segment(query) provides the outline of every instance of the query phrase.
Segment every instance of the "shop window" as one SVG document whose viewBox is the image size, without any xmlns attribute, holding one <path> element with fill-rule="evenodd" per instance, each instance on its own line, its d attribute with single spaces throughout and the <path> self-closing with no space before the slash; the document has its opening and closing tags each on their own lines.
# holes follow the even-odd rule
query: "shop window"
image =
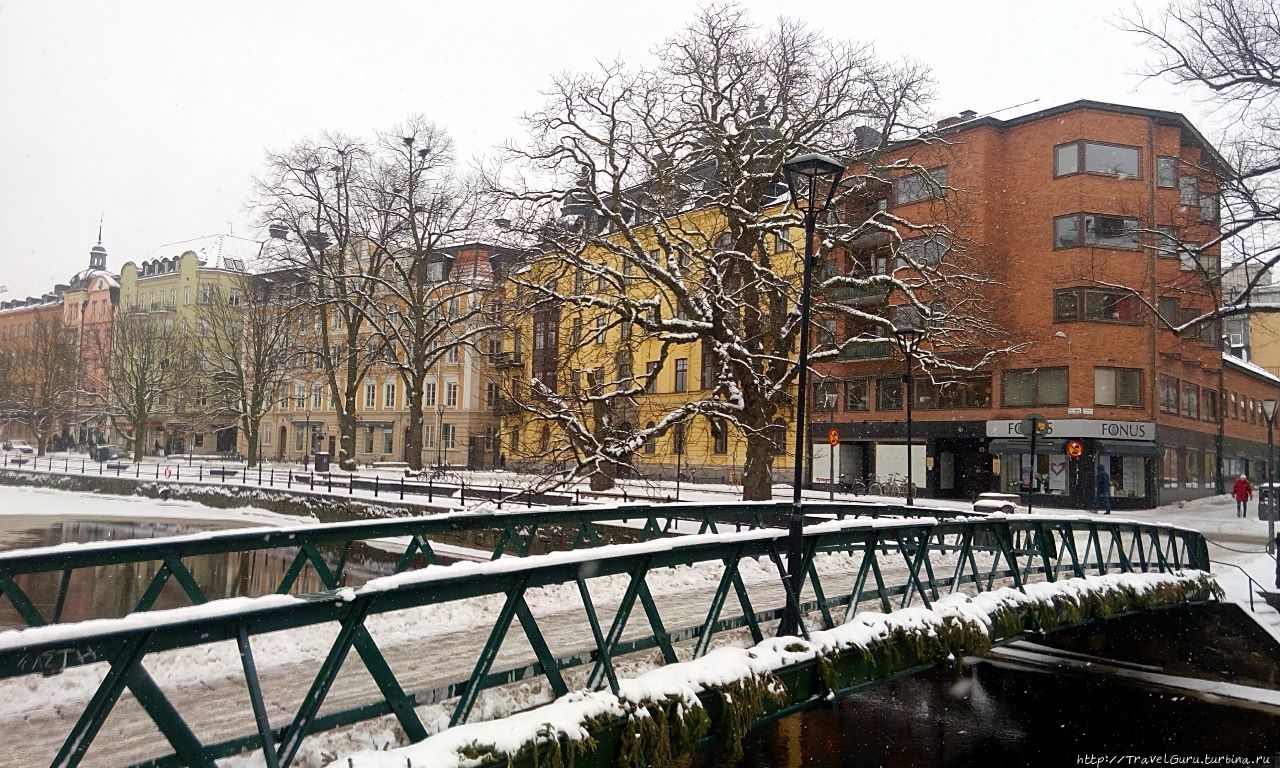
<svg viewBox="0 0 1280 768">
<path fill-rule="evenodd" d="M 365 429 L 364 442 L 364 452 L 368 454 L 372 454 L 374 447 L 374 430 L 371 426 Z"/>
<path fill-rule="evenodd" d="M 383 430 L 384 444 L 383 451 L 387 454 L 393 453 L 394 449 L 394 430 L 391 428 L 384 428 Z"/>
<path fill-rule="evenodd" d="M 1068 391 L 1067 368 L 1045 368 L 1017 371 L 1007 371 L 1002 374 L 1002 406 L 1066 405 Z"/>
<path fill-rule="evenodd" d="M 1143 407 L 1143 371 L 1139 369 L 1096 367 L 1094 371 L 1095 385 L 1095 405 L 1134 407 Z"/>
<path fill-rule="evenodd" d="M 1191 449 L 1187 449 L 1184 454 L 1184 487 L 1194 489 L 1200 488 L 1201 469 L 1200 452 Z"/>
<path fill-rule="evenodd" d="M 1179 488 L 1178 475 L 1179 462 L 1176 448 L 1171 447 L 1165 447 L 1163 452 L 1162 471 L 1162 487 L 1167 488 Z"/>
</svg>

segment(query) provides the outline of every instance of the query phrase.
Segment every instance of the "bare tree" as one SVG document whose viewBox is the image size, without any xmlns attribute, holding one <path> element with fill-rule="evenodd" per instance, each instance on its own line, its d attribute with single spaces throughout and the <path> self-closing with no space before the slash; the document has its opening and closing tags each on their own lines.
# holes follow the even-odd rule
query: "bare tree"
<svg viewBox="0 0 1280 768">
<path fill-rule="evenodd" d="M 368 324 L 389 253 L 377 245 L 360 237 L 374 228 L 358 219 L 370 212 L 363 204 L 371 175 L 369 150 L 362 142 L 338 135 L 326 135 L 317 141 L 300 143 L 287 152 L 269 155 L 266 175 L 256 180 L 255 208 L 265 224 L 281 227 L 294 235 L 299 246 L 284 251 L 281 266 L 296 269 L 311 288 L 303 300 L 318 314 L 317 341 L 310 353 L 318 358 L 338 415 L 340 464 L 347 468 L 354 466 L 357 392 L 360 382 L 385 356 L 385 350 L 370 342 Z"/>
<path fill-rule="evenodd" d="M 413 116 L 396 129 L 379 136 L 370 165 L 370 175 L 353 204 L 360 208 L 361 238 L 379 253 L 380 272 L 363 273 L 353 291 L 369 291 L 357 304 L 384 354 L 384 362 L 397 371 L 405 387 L 405 401 L 409 414 L 406 449 L 408 463 L 414 471 L 422 468 L 425 383 L 434 366 L 450 353 L 490 333 L 495 327 L 485 308 L 485 294 L 493 288 L 492 269 L 487 252 L 471 251 L 475 259 L 464 264 L 442 249 L 467 242 L 475 236 L 485 207 L 477 184 L 456 174 L 452 140 L 444 131 L 420 116 Z"/>
<path fill-rule="evenodd" d="M 191 330 L 186 324 L 152 314 L 130 311 L 122 306 L 109 330 L 100 330 L 92 339 L 98 358 L 104 362 L 107 394 L 105 409 L 114 429 L 129 441 L 136 457 L 142 455 L 147 447 L 149 418 L 176 411 L 181 400 L 196 395 L 192 388 L 198 373 Z"/>
<path fill-rule="evenodd" d="M 1174 333 L 1192 332 L 1217 318 L 1262 311 L 1280 311 L 1280 305 L 1254 300 L 1257 289 L 1266 286 L 1273 268 L 1280 259 L 1280 241 L 1273 236 L 1280 221 L 1280 93 L 1280 15 L 1270 0 L 1177 0 L 1158 12 L 1133 11 L 1123 22 L 1124 28 L 1141 36 L 1153 54 L 1148 76 L 1162 78 L 1197 91 L 1233 125 L 1222 140 L 1220 153 L 1209 153 L 1198 166 L 1186 170 L 1212 183 L 1215 189 L 1200 189 L 1201 198 L 1182 201 L 1205 219 L 1221 225 L 1214 237 L 1200 240 L 1165 238 L 1159 247 L 1177 252 L 1197 265 L 1217 260 L 1219 246 L 1226 264 L 1247 264 L 1250 277 L 1242 287 L 1203 311 L 1163 320 Z"/>
<path fill-rule="evenodd" d="M 60 313 L 36 313 L 28 332 L 4 338 L 0 344 L 0 406 L 10 413 L 13 419 L 26 426 L 36 440 L 37 455 L 44 455 L 50 440 L 56 433 L 62 420 L 71 414 L 75 404 L 78 349 L 72 331 L 64 326 Z"/>
<path fill-rule="evenodd" d="M 997 347 L 977 341 L 994 327 L 987 315 L 977 271 L 955 267 L 958 242 L 922 255 L 903 247 L 903 235 L 933 233 L 940 228 L 908 221 L 873 204 L 896 177 L 909 174 L 940 198 L 947 184 L 901 154 L 900 140 L 911 139 L 923 148 L 940 139 L 923 134 L 932 84 L 927 69 L 911 62 L 882 62 L 867 45 L 835 41 L 786 18 L 759 33 L 738 6 L 712 6 L 658 51 L 661 65 L 636 71 L 614 63 L 593 74 L 562 76 L 553 82 L 547 107 L 526 117 L 531 140 L 512 148 L 490 176 L 519 242 L 535 249 L 531 269 L 515 278 L 534 321 L 533 367 L 520 405 L 566 434 L 583 470 L 602 485 L 648 441 L 702 415 L 729 421 L 745 436 L 744 498 L 770 498 L 773 458 L 784 451 L 785 420 L 794 405 L 801 260 L 780 235 L 800 227 L 800 214 L 788 205 L 781 165 L 796 154 L 817 151 L 845 159 L 853 166 L 837 192 L 833 216 L 818 223 L 818 262 L 838 251 L 855 252 L 871 239 L 887 247 L 890 258 L 877 271 L 822 275 L 815 292 L 819 297 L 859 291 L 883 292 L 882 300 L 871 305 L 831 299 L 816 309 L 837 323 L 810 358 L 818 363 L 859 347 L 892 340 L 891 306 L 912 305 L 932 336 L 921 352 L 927 364 L 969 370 L 985 363 Z M 570 367 L 598 374 L 575 395 L 552 384 L 558 374 L 538 361 L 546 352 L 546 328 L 560 324 L 559 314 L 579 316 L 632 353 L 572 361 Z M 702 387 L 678 400 L 648 400 L 660 410 L 650 425 L 620 428 L 658 375 L 666 378 L 691 347 L 701 350 Z"/>
<path fill-rule="evenodd" d="M 246 440 L 248 466 L 255 466 L 260 459 L 258 450 L 261 422 L 267 411 L 284 394 L 288 376 L 292 372 L 299 325 L 294 307 L 293 280 L 280 275 L 252 275 L 241 272 L 227 287 L 214 289 L 197 307 L 198 350 L 200 389 L 196 404 L 229 406 Z"/>
</svg>

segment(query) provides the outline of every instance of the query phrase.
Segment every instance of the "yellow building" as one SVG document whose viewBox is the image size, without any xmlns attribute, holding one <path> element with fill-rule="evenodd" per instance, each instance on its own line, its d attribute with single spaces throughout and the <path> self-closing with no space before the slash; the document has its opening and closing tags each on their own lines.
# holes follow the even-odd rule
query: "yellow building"
<svg viewBox="0 0 1280 768">
<path fill-rule="evenodd" d="M 120 276 L 120 312 L 153 316 L 167 323 L 184 323 L 193 328 L 197 327 L 200 303 L 212 301 L 214 296 L 225 296 L 233 304 L 242 277 L 261 253 L 262 242 L 228 235 L 214 235 L 157 247 L 142 263 L 127 262 L 122 266 Z M 206 403 L 196 403 L 203 394 L 197 390 L 190 393 L 192 399 L 188 404 L 167 400 L 157 409 L 148 427 L 148 445 L 142 447 L 146 453 L 153 453 L 157 444 L 167 453 L 209 454 L 234 451 L 237 446 L 237 414 L 229 409 L 221 413 L 211 410 Z"/>
<path fill-rule="evenodd" d="M 572 467 L 577 459 L 570 421 L 602 437 L 605 431 L 624 437 L 638 430 L 659 428 L 663 420 L 683 406 L 723 398 L 723 392 L 713 396 L 715 359 L 701 341 L 674 341 L 645 334 L 640 324 L 627 322 L 610 296 L 623 295 L 670 319 L 686 316 L 672 293 L 623 254 L 636 252 L 617 236 L 618 250 L 595 249 L 572 261 L 555 254 L 534 257 L 508 284 L 508 330 L 504 344 L 502 424 L 504 457 L 509 468 L 539 471 Z M 693 414 L 638 446 L 630 461 L 642 478 L 675 480 L 678 465 L 682 477 L 737 483 L 746 462 L 746 440 L 742 430 L 723 416 Z M 723 236 L 722 218 L 705 208 L 685 214 L 677 225 L 690 241 L 702 241 L 690 257 L 672 256 L 686 286 L 697 286 Z M 765 237 L 759 247 L 767 249 L 774 274 L 798 284 L 801 259 L 792 246 L 803 235 L 779 232 Z M 780 444 L 771 464 L 776 478 L 790 477 L 794 437 L 788 406 L 775 420 L 773 441 Z M 665 259 L 652 231 L 637 229 L 650 259 Z M 555 395 L 539 397 L 529 382 L 538 381 Z"/>
</svg>

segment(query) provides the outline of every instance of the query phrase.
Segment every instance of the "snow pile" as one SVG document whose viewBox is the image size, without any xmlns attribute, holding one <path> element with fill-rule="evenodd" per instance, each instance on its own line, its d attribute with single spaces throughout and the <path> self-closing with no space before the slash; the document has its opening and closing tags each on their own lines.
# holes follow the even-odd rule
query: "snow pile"
<svg viewBox="0 0 1280 768">
<path fill-rule="evenodd" d="M 749 649 L 722 647 L 692 661 L 667 665 L 620 682 L 618 694 L 580 691 L 568 694 L 553 703 L 495 721 L 460 725 L 410 746 L 388 751 L 361 751 L 331 763 L 331 768 L 401 768 L 416 765 L 437 768 L 468 768 L 497 757 L 498 763 L 534 749 L 545 750 L 548 765 L 570 764 L 594 744 L 593 727 L 624 719 L 621 764 L 639 764 L 654 753 L 636 754 L 629 744 L 661 734 L 669 740 L 662 751 L 671 755 L 709 733 L 711 727 L 701 696 L 714 692 L 721 696 L 722 718 L 749 725 L 764 709 L 766 702 L 780 703 L 782 690 L 776 671 L 814 658 L 821 664 L 851 650 L 870 661 L 873 652 L 906 640 L 927 648 L 934 659 L 954 658 L 954 654 L 986 650 L 994 640 L 1004 640 L 1058 610 L 1075 620 L 1221 595 L 1212 575 L 1195 570 L 1170 574 L 1110 574 L 1027 585 L 1026 592 L 1005 588 L 973 596 L 953 594 L 936 601 L 932 608 L 916 607 L 888 613 L 861 612 L 845 625 L 812 633 L 809 641 L 793 637 L 771 638 Z M 725 728 L 721 722 L 720 736 L 732 736 L 746 729 Z M 652 721 L 665 715 L 669 720 L 653 725 Z M 731 754 L 739 745 L 724 744 Z"/>
</svg>

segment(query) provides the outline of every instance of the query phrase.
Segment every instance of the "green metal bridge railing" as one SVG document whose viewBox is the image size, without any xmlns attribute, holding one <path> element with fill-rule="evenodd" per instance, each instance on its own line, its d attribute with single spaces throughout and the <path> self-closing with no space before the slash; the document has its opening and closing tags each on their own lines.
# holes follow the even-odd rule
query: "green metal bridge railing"
<svg viewBox="0 0 1280 768">
<path fill-rule="evenodd" d="M 791 593 L 782 556 L 787 532 L 768 528 L 733 534 L 695 536 L 532 557 L 501 564 L 427 569 L 372 582 L 359 590 L 336 590 L 300 597 L 266 597 L 96 622 L 89 626 L 63 625 L 0 634 L 0 679 L 56 674 L 72 667 L 105 663 L 110 669 L 50 764 L 70 768 L 80 763 L 126 687 L 165 737 L 174 752 L 141 763 L 154 766 L 213 765 L 213 760 L 261 748 L 268 766 L 289 766 L 306 735 L 391 714 L 413 742 L 428 734 L 415 708 L 456 698 L 449 724 L 466 722 L 482 690 L 540 677 L 557 697 L 568 692 L 564 671 L 584 668 L 588 688 L 619 690 L 615 661 L 634 652 L 657 649 L 664 663 L 676 662 L 678 644 L 693 642 L 692 656 L 701 657 L 717 634 L 745 628 L 755 643 L 764 640 L 765 626 L 797 602 L 805 619 L 800 632 L 807 638 L 810 624 L 829 628 L 850 619 L 864 602 L 887 612 L 919 601 L 927 607 L 944 592 L 984 590 L 1089 573 L 1209 569 L 1206 543 L 1199 533 L 1174 527 L 1075 517 L 1000 517 L 958 520 L 845 520 L 813 525 L 804 534 L 805 594 Z M 428 690 L 407 691 L 368 631 L 369 617 L 485 596 L 499 596 L 502 604 L 469 676 Z M 237 642 L 242 679 L 249 694 L 257 732 L 200 739 L 141 663 L 149 656 L 226 641 Z M 335 628 L 337 636 L 287 725 L 270 724 L 250 640 L 255 635 L 323 626 Z M 645 578 L 664 568 L 710 562 L 722 569 L 716 589 L 705 594 L 706 618 L 694 625 L 667 628 Z M 561 585 L 576 587 L 591 634 L 572 648 L 552 649 L 525 597 L 530 590 Z M 376 684 L 381 699 L 321 715 L 321 707 L 353 648 Z M 781 594 L 764 606 L 752 604 L 740 567 L 751 558 L 773 565 Z M 614 616 L 606 628 L 594 606 L 586 581 L 613 576 L 627 583 Z M 858 564 L 851 586 L 833 589 L 835 577 L 814 567 L 818 553 L 845 553 Z M 517 620 L 535 659 L 495 671 L 497 655 Z M 648 626 L 641 634 L 624 640 L 624 631 L 638 601 Z M 312 561 L 327 586 L 335 586 L 334 572 L 321 561 Z M 726 605 L 735 598 L 741 612 L 726 615 Z"/>
<path fill-rule="evenodd" d="M 281 595 L 293 591 L 310 564 L 328 589 L 340 586 L 355 546 L 378 539 L 381 552 L 397 551 L 393 573 L 440 562 L 431 541 L 443 535 L 488 532 L 493 540 L 490 560 L 506 555 L 529 556 L 539 536 L 553 530 L 563 531 L 571 549 L 602 544 L 599 527 L 639 521 L 644 524 L 632 534 L 636 540 L 645 541 L 668 534 L 674 521 L 697 522 L 699 533 L 786 526 L 790 503 L 712 505 L 625 505 L 609 508 L 573 507 L 512 512 L 452 513 L 410 518 L 294 526 L 285 528 L 238 530 L 162 538 L 47 547 L 0 552 L 0 589 L 27 627 L 61 623 L 74 571 L 152 562 L 160 564 L 137 603 L 126 613 L 150 610 L 171 578 L 194 605 L 209 599 L 195 572 L 184 562 L 193 557 L 275 550 L 294 556 L 273 591 Z M 965 517 L 974 513 L 924 507 L 819 502 L 810 504 L 811 514 L 835 518 L 893 516 Z M 44 613 L 19 582 L 24 576 L 57 575 L 56 597 Z"/>
</svg>

